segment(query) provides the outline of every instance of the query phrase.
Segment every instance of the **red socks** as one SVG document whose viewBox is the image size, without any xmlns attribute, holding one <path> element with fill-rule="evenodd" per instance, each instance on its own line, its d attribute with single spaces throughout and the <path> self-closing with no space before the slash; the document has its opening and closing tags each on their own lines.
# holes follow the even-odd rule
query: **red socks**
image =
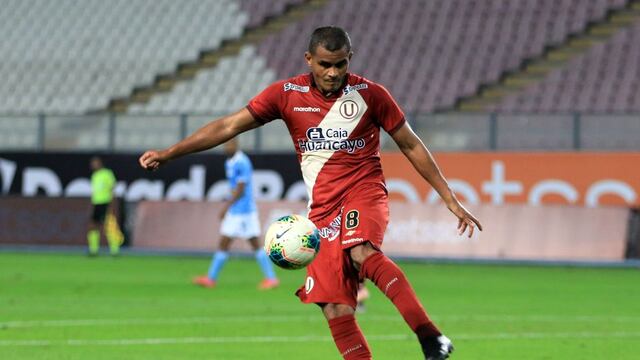
<svg viewBox="0 0 640 360">
<path fill-rule="evenodd" d="M 339 351 L 345 360 L 371 360 L 372 356 L 368 345 L 353 315 L 344 315 L 328 321 L 330 329 L 336 345 Z"/>
<path fill-rule="evenodd" d="M 419 339 L 441 335 L 441 333 L 429 318 L 404 274 L 400 268 L 382 253 L 377 253 L 368 257 L 363 263 L 361 267 L 360 274 L 374 282 L 379 289 L 390 299 L 399 311 L 411 329 L 415 332 Z"/>
</svg>

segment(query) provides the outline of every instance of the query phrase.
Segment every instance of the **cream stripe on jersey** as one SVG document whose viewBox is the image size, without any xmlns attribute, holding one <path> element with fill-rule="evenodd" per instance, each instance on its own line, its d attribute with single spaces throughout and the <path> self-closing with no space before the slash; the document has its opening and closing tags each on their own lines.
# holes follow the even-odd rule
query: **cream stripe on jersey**
<svg viewBox="0 0 640 360">
<path fill-rule="evenodd" d="M 334 104 L 321 122 L 317 125 L 325 134 L 327 129 L 343 129 L 347 131 L 347 136 L 340 139 L 345 140 L 348 138 L 359 123 L 367 109 L 367 105 L 362 96 L 356 91 L 352 91 L 336 100 Z M 302 154 L 301 168 L 304 181 L 307 188 L 309 199 L 308 207 L 310 209 L 313 202 L 313 190 L 318 176 L 322 168 L 335 152 L 335 150 L 318 150 L 316 151 L 309 151 Z M 344 102 L 352 101 L 356 103 L 358 110 L 357 115 L 348 120 L 340 114 L 340 107 Z"/>
</svg>

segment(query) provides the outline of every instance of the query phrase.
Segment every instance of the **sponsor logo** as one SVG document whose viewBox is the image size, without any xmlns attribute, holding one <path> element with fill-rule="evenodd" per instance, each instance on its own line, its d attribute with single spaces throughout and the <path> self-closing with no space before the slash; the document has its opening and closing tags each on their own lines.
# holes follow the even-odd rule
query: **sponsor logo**
<svg viewBox="0 0 640 360">
<path fill-rule="evenodd" d="M 284 84 L 284 90 L 285 92 L 290 90 L 295 91 L 302 92 L 304 93 L 309 92 L 309 86 L 304 86 L 298 85 L 291 83 L 288 82 Z"/>
<path fill-rule="evenodd" d="M 346 236 L 350 236 L 354 234 L 355 234 L 356 230 L 352 230 L 348 231 L 345 235 Z"/>
<path fill-rule="evenodd" d="M 321 111 L 320 108 L 316 107 L 293 107 L 293 111 L 296 112 L 307 112 L 318 113 Z"/>
<path fill-rule="evenodd" d="M 328 128 L 312 127 L 307 130 L 306 134 L 307 138 L 298 140 L 299 147 L 302 153 L 327 150 L 332 151 L 345 151 L 349 153 L 352 153 L 365 147 L 366 141 L 362 138 L 352 139 L 348 139 L 349 135 L 348 130 L 341 128 Z"/>
<path fill-rule="evenodd" d="M 343 94 L 346 95 L 350 93 L 350 92 L 357 91 L 362 89 L 366 89 L 368 88 L 368 84 L 364 83 L 360 83 L 362 84 L 348 85 L 343 89 Z"/>
<path fill-rule="evenodd" d="M 16 173 L 17 165 L 15 162 L 6 160 L 0 158 L 0 183 L 3 194 L 8 194 L 12 185 L 14 177 Z"/>
<path fill-rule="evenodd" d="M 291 230 L 291 226 L 290 228 L 288 228 L 284 231 L 280 233 L 277 233 L 276 235 L 276 239 L 279 239 L 290 230 Z"/>
<path fill-rule="evenodd" d="M 385 293 L 386 296 L 388 290 L 394 283 L 398 281 L 398 278 L 396 277 L 391 280 L 391 281 L 386 284 L 384 293 Z"/>
<path fill-rule="evenodd" d="M 346 350 L 341 354 L 343 357 L 363 347 L 363 345 L 362 344 L 358 344 L 356 345 L 351 347 Z"/>
<path fill-rule="evenodd" d="M 332 241 L 336 239 L 339 235 L 341 230 L 341 226 L 342 214 L 340 214 L 332 220 L 328 226 L 318 229 L 318 231 L 321 237 L 329 240 L 327 241 Z"/>
<path fill-rule="evenodd" d="M 365 240 L 362 238 L 355 238 L 351 239 L 345 240 L 341 242 L 343 245 L 355 243 L 359 242 L 363 242 Z"/>
<path fill-rule="evenodd" d="M 358 114 L 359 110 L 359 106 L 358 105 L 355 101 L 350 100 L 346 100 L 344 101 L 343 101 L 339 108 L 339 111 L 342 117 L 349 120 L 355 118 Z"/>
<path fill-rule="evenodd" d="M 311 292 L 315 284 L 315 283 L 314 279 L 310 276 L 308 276 L 305 281 L 305 293 L 308 294 Z"/>
</svg>

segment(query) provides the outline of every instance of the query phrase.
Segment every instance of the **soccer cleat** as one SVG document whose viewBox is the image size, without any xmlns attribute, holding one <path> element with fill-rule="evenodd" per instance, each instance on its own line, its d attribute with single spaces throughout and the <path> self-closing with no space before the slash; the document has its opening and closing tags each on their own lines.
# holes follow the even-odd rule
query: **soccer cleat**
<svg viewBox="0 0 640 360">
<path fill-rule="evenodd" d="M 454 348 L 452 343 L 450 339 L 443 335 L 428 338 L 421 342 L 423 352 L 425 356 L 425 360 L 443 360 L 449 358 L 449 354 L 453 352 Z"/>
<path fill-rule="evenodd" d="M 211 279 L 207 276 L 198 276 L 193 279 L 193 283 L 199 286 L 207 288 L 214 288 L 216 285 L 216 281 Z"/>
<path fill-rule="evenodd" d="M 280 282 L 276 279 L 264 279 L 259 283 L 258 288 L 261 290 L 268 290 L 273 289 L 279 286 Z"/>
</svg>

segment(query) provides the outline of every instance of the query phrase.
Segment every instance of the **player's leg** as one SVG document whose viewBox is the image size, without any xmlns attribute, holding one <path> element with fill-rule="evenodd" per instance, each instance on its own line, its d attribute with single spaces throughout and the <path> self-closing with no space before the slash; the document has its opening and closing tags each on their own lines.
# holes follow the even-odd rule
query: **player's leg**
<svg viewBox="0 0 640 360">
<path fill-rule="evenodd" d="M 263 290 L 267 290 L 275 288 L 279 285 L 279 281 L 276 276 L 274 269 L 269 260 L 267 255 L 264 250 L 260 245 L 257 237 L 254 236 L 249 239 L 249 242 L 254 252 L 256 260 L 263 274 L 264 278 L 258 285 L 259 289 Z"/>
<path fill-rule="evenodd" d="M 394 262 L 368 242 L 353 247 L 349 250 L 354 266 L 360 273 L 360 277 L 369 279 L 392 301 L 407 323 L 417 336 L 423 351 L 427 359 L 446 359 L 453 348 L 448 338 L 444 337 L 428 316 L 404 273 Z"/>
<path fill-rule="evenodd" d="M 212 288 L 216 286 L 219 274 L 228 259 L 228 250 L 232 241 L 232 238 L 224 235 L 221 238 L 219 248 L 212 257 L 210 265 L 208 270 L 207 275 L 197 277 L 193 279 L 193 283 L 203 287 Z"/>
<path fill-rule="evenodd" d="M 254 252 L 255 258 L 262 271 L 264 277 L 262 281 L 258 284 L 258 288 L 262 290 L 267 290 L 275 288 L 279 285 L 279 281 L 277 278 L 272 265 L 267 256 L 267 255 L 258 239 L 261 232 L 259 219 L 257 211 L 256 211 L 243 215 L 242 216 L 242 225 L 240 229 L 241 233 L 240 236 L 248 239 L 251 246 Z"/>
<path fill-rule="evenodd" d="M 356 312 L 360 313 L 364 313 L 366 311 L 366 307 L 365 302 L 369 299 L 370 295 L 369 291 L 366 286 L 363 279 L 363 281 L 359 283 L 357 295 L 356 299 L 357 303 Z"/>
<path fill-rule="evenodd" d="M 443 352 L 438 342 L 442 335 L 427 315 L 405 275 L 398 266 L 380 251 L 389 216 L 386 191 L 380 187 L 369 187 L 361 190 L 345 201 L 341 244 L 350 257 L 351 263 L 359 273 L 359 279 L 369 279 L 391 300 L 412 330 L 416 333 L 427 359 L 443 359 L 448 357 L 450 343 Z M 449 341 L 442 336 L 442 342 Z"/>
<path fill-rule="evenodd" d="M 99 253 L 100 239 L 100 230 L 104 221 L 106 215 L 107 205 L 93 205 L 93 210 L 88 229 L 87 236 L 88 247 L 89 253 L 88 251 L 89 256 L 95 256 Z"/>
<path fill-rule="evenodd" d="M 344 359 L 348 360 L 363 359 L 367 360 L 372 358 L 371 352 L 365 337 L 357 323 L 354 315 L 355 309 L 349 305 L 329 303 L 330 304 L 321 304 L 322 311 L 327 320 L 333 338 L 338 350 Z"/>
<path fill-rule="evenodd" d="M 371 359 L 371 354 L 367 343 L 354 317 L 358 282 L 357 273 L 353 271 L 350 258 L 343 249 L 338 238 L 340 220 L 342 215 L 340 209 L 336 209 L 333 213 L 314 221 L 321 233 L 321 249 L 314 261 L 306 268 L 307 274 L 304 284 L 296 293 L 304 303 L 312 303 L 320 305 L 326 318 L 337 348 L 345 359 Z"/>
</svg>

